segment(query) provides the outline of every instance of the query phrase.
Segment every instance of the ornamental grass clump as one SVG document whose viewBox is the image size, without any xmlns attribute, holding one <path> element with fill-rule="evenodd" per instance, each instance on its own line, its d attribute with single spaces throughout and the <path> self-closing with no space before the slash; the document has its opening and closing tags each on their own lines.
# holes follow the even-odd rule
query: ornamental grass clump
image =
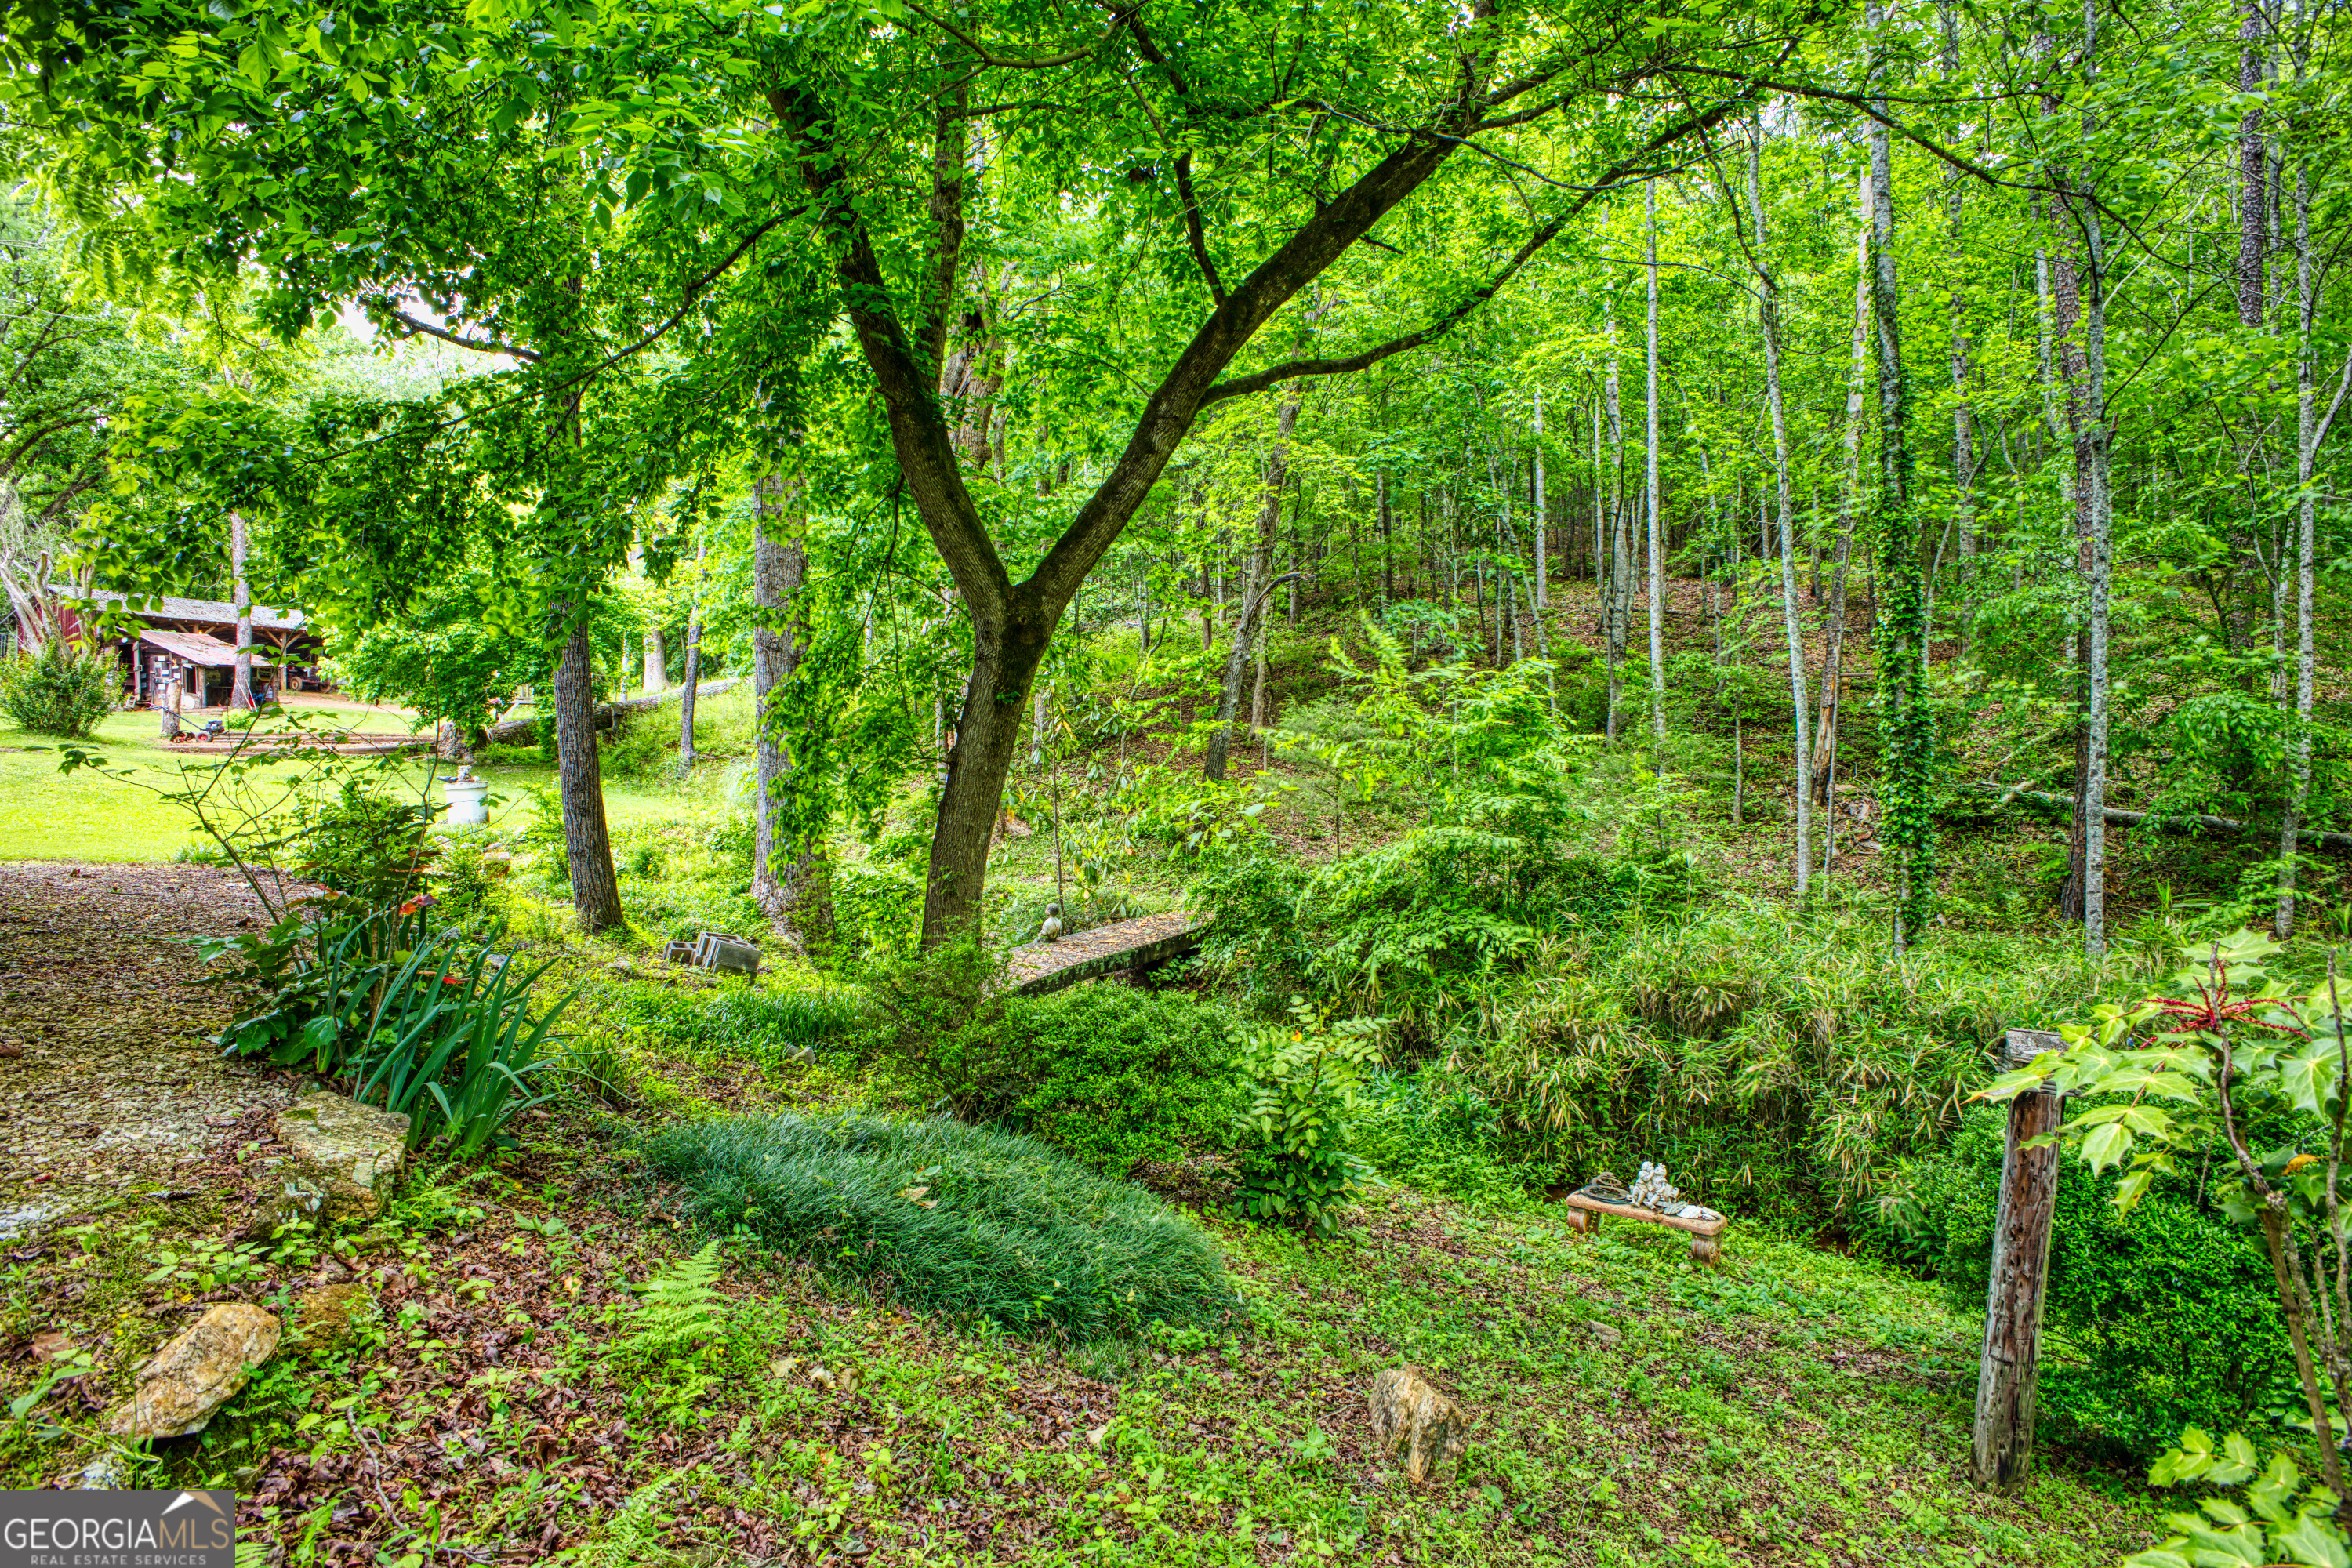
<svg viewBox="0 0 2352 1568">
<path fill-rule="evenodd" d="M 993 1323 L 1008 1331 L 1085 1341 L 1136 1330 L 1151 1321 L 1213 1324 L 1240 1310 L 1213 1241 L 1196 1225 L 1149 1193 L 1098 1174 L 1027 1138 L 940 1119 L 909 1123 L 864 1117 L 816 1120 L 784 1115 L 730 1119 L 679 1127 L 648 1140 L 644 1150 L 652 1168 L 687 1189 L 705 1224 L 745 1229 L 770 1246 L 871 1286 L 901 1304 Z"/>
</svg>

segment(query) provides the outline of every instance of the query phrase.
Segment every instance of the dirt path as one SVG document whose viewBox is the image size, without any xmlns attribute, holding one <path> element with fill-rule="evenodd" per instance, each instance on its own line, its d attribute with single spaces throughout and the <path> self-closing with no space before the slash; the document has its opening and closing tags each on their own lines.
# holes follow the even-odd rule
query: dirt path
<svg viewBox="0 0 2352 1568">
<path fill-rule="evenodd" d="M 237 1134 L 237 1124 L 271 1112 L 291 1097 L 291 1089 L 224 1059 L 205 1039 L 226 1019 L 228 1003 L 216 990 L 192 984 L 201 972 L 188 937 L 229 933 L 268 921 L 267 909 L 233 874 L 198 866 L 0 862 L 0 1241 L 23 1235 L 108 1198 L 154 1194 L 184 1184 Z"/>
</svg>

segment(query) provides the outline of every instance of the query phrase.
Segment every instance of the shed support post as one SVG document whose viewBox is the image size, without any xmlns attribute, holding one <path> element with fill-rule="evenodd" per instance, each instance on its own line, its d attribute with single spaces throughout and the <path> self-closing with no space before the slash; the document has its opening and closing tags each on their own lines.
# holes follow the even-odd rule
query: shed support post
<svg viewBox="0 0 2352 1568">
<path fill-rule="evenodd" d="M 2013 1492 L 2024 1486 L 2032 1455 L 2038 1374 L 2038 1350 L 2060 1155 L 2054 1141 L 2026 1147 L 2059 1130 L 2062 1098 L 2048 1088 L 2011 1100 L 1989 1286 L 1988 1308 L 1975 1410 L 1971 1474 L 1976 1486 L 1995 1492 Z M 2010 1029 L 2004 1042 L 2004 1067 L 2021 1067 L 2043 1052 L 2064 1048 L 2056 1033 Z"/>
</svg>

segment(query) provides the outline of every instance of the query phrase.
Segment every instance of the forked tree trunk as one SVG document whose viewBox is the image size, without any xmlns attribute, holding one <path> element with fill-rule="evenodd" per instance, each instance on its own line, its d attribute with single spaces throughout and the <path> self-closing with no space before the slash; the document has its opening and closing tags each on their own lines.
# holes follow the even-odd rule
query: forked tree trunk
<svg viewBox="0 0 2352 1568">
<path fill-rule="evenodd" d="M 583 931 L 595 935 L 622 924 L 623 917 L 602 795 L 598 749 L 594 730 L 592 649 L 583 626 L 572 631 L 556 662 L 551 687 L 557 737 L 557 768 L 573 903 Z"/>
</svg>

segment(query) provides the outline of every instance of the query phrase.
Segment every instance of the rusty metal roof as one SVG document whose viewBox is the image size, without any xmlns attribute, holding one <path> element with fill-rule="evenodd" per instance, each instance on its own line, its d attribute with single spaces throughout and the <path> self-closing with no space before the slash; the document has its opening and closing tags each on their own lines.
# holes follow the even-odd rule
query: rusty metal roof
<svg viewBox="0 0 2352 1568">
<path fill-rule="evenodd" d="M 233 668 L 236 661 L 235 646 L 205 635 L 152 630 L 141 632 L 141 640 L 160 647 L 180 658 L 197 665 L 214 668 Z M 264 656 L 257 652 L 254 658 L 257 663 L 266 662 Z"/>
</svg>

